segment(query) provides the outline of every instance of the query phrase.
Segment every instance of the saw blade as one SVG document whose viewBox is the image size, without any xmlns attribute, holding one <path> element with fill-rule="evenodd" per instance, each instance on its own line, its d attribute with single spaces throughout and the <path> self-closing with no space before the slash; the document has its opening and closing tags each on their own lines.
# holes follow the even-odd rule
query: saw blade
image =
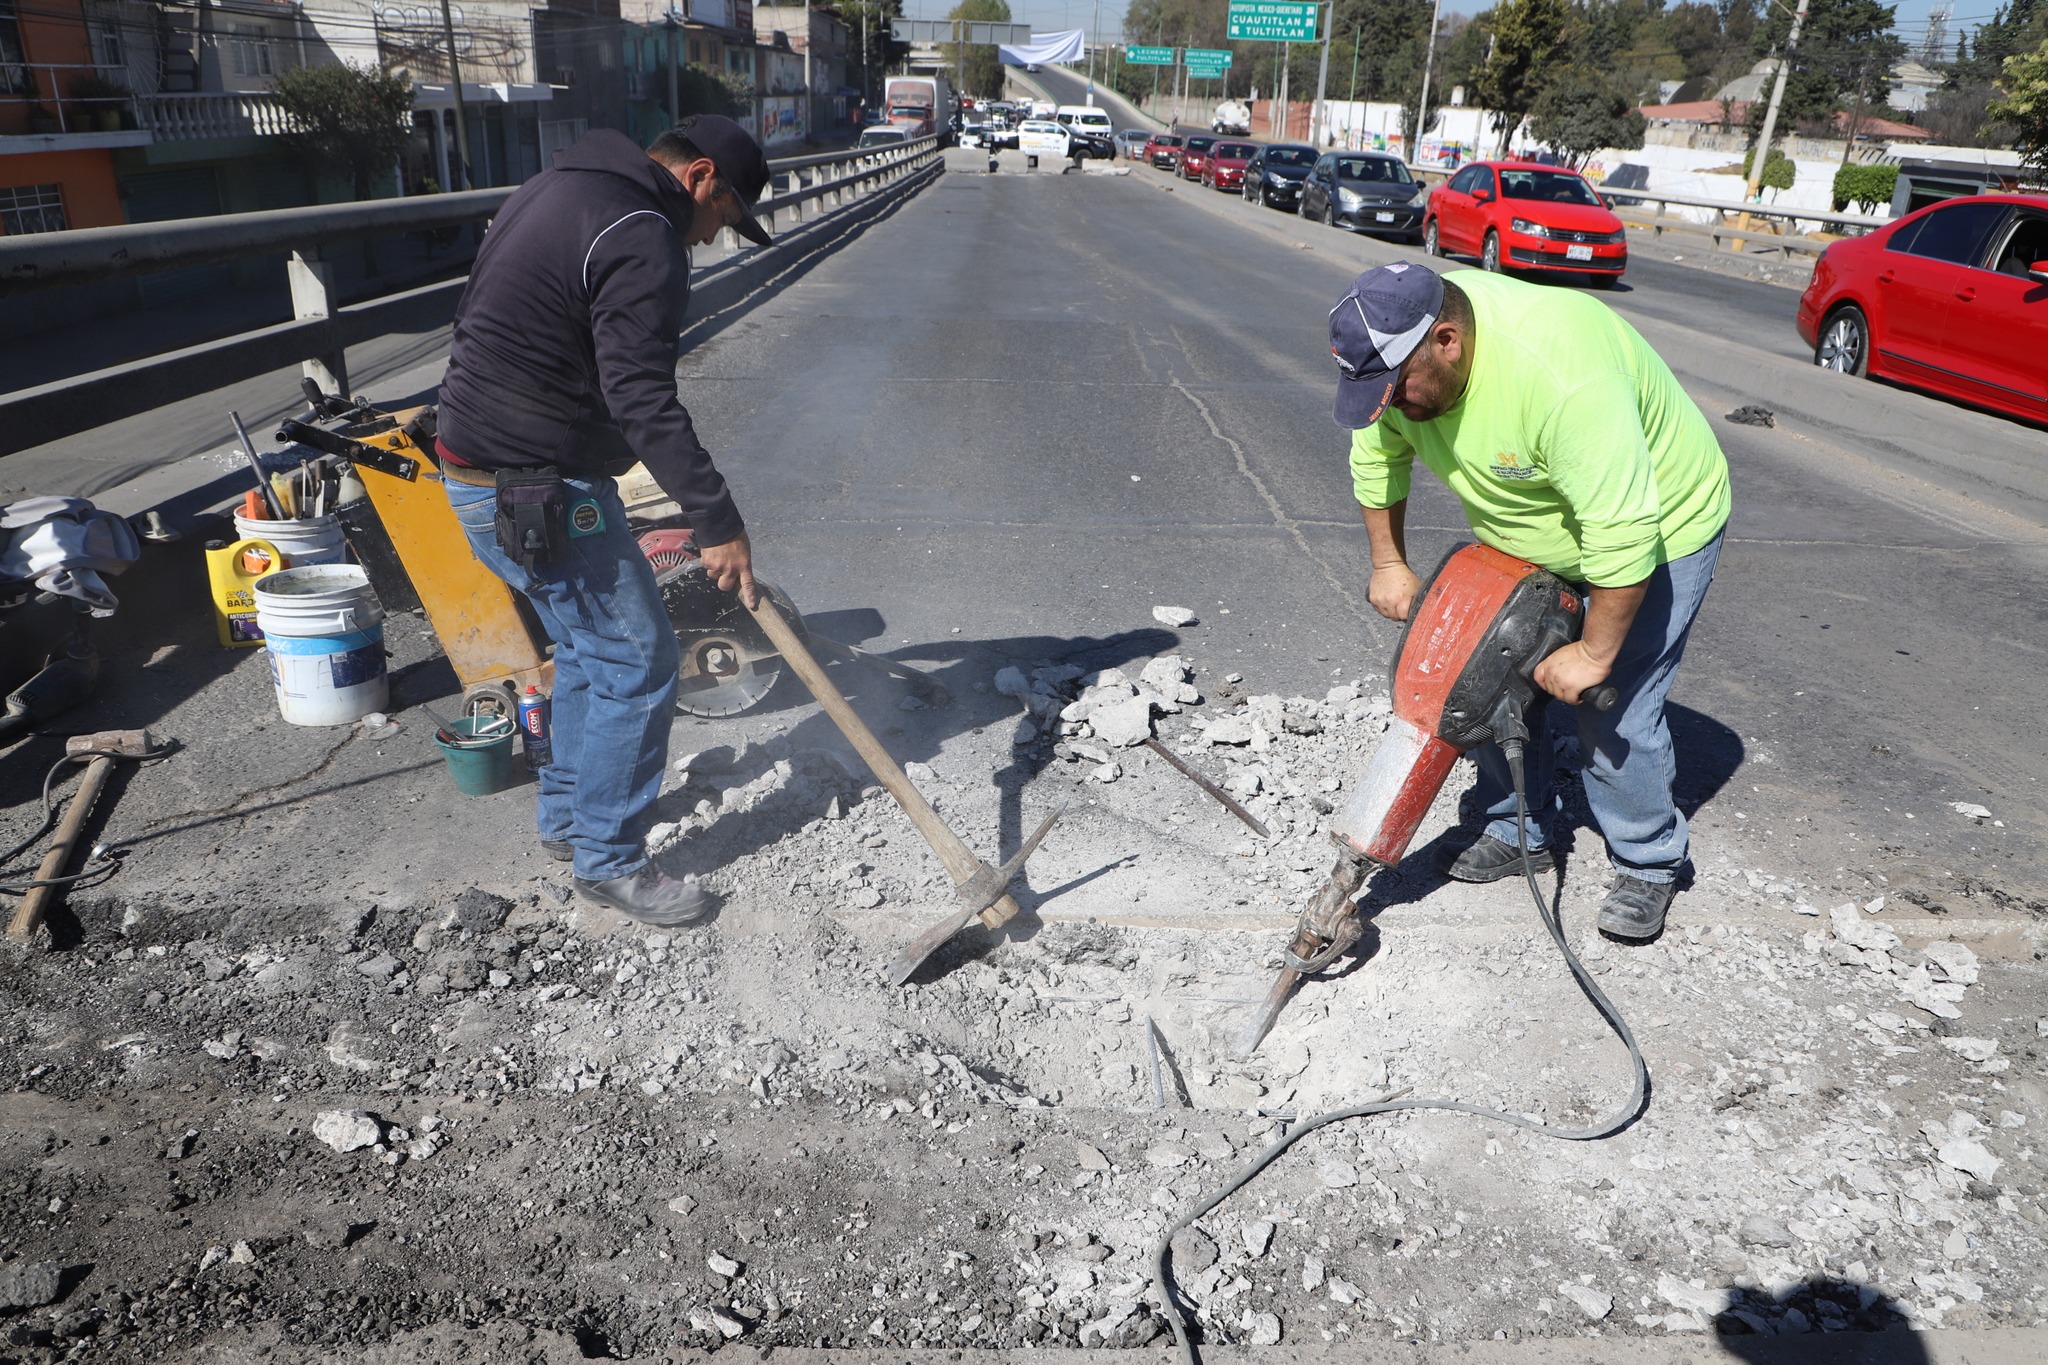
<svg viewBox="0 0 2048 1365">
<path fill-rule="evenodd" d="M 782 659 L 736 594 L 721 591 L 694 560 L 660 569 L 655 577 L 681 648 L 677 709 L 707 719 L 742 713 L 764 699 L 781 677 Z M 797 616 L 794 606 L 781 591 L 757 580 L 757 587 L 777 601 L 789 616 Z"/>
</svg>

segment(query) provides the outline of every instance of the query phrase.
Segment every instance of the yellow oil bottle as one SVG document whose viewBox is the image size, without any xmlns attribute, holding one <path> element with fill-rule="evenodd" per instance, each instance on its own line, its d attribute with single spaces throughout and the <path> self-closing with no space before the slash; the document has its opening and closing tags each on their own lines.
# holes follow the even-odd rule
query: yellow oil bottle
<svg viewBox="0 0 2048 1365">
<path fill-rule="evenodd" d="M 267 540 L 251 538 L 231 542 L 222 540 L 208 542 L 205 551 L 219 643 L 226 647 L 254 647 L 264 643 L 257 617 L 253 586 L 257 579 L 284 566 L 284 556 Z"/>
</svg>

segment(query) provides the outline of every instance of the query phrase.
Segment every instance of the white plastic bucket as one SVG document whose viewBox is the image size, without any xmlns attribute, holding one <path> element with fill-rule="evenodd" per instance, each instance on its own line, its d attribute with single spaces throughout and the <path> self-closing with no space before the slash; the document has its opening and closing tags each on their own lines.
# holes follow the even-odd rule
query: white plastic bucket
<svg viewBox="0 0 2048 1365">
<path fill-rule="evenodd" d="M 238 539 L 254 538 L 266 540 L 284 557 L 286 568 L 342 564 L 347 563 L 348 545 L 344 531 L 337 516 L 330 514 L 320 517 L 292 520 L 250 520 L 238 515 L 234 517 Z"/>
<path fill-rule="evenodd" d="M 281 713 L 286 722 L 304 726 L 347 725 L 387 706 L 389 692 L 381 625 L 384 614 L 362 568 L 350 565 L 321 565 L 282 570 L 257 580 L 253 589 Z"/>
</svg>

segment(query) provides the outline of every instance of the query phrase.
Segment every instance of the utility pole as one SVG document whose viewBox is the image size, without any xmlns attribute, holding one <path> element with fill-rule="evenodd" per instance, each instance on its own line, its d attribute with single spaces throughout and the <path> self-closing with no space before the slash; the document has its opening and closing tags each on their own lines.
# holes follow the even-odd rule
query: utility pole
<svg viewBox="0 0 2048 1365">
<path fill-rule="evenodd" d="M 1787 39 L 1775 76 L 1771 95 L 1745 187 L 1744 197 L 1746 201 L 1756 200 L 1760 192 L 1759 185 L 1775 130 L 1788 71 L 1808 12 L 1808 0 L 1799 0 L 1799 7 L 1794 15 Z"/>
<path fill-rule="evenodd" d="M 1334 25 L 1334 3 L 1325 5 L 1323 44 L 1319 67 L 1316 98 L 1312 111 L 1310 131 L 1310 140 L 1319 150 L 1327 138 L 1326 86 Z"/>
<path fill-rule="evenodd" d="M 1362 132 L 1363 110 L 1357 108 L 1359 58 L 1362 41 L 1362 25 L 1356 29 L 1354 36 L 1354 54 L 1352 66 L 1349 103 L 1355 107 L 1353 111 L 1357 116 L 1358 122 L 1348 128 L 1346 140 L 1348 150 L 1360 150 L 1354 144 L 1354 134 Z"/>
<path fill-rule="evenodd" d="M 1092 108 L 1095 104 L 1095 66 L 1097 39 L 1096 35 L 1099 22 L 1099 10 L 1100 0 L 1096 0 L 1091 13 L 1091 19 L 1087 45 L 1088 57 L 1088 85 L 1086 103 Z"/>
<path fill-rule="evenodd" d="M 455 116 L 457 155 L 459 160 L 457 189 L 474 188 L 466 129 L 466 108 L 462 88 L 462 81 L 452 22 L 450 0 L 440 0 Z"/>
<path fill-rule="evenodd" d="M 1275 137 L 1282 141 L 1287 140 L 1289 129 L 1289 69 L 1291 65 L 1291 44 L 1280 43 L 1281 69 L 1273 122 Z"/>
<path fill-rule="evenodd" d="M 1438 26 L 1441 4 L 1441 0 L 1435 0 L 1426 46 L 1425 65 L 1412 146 L 1403 147 L 1404 159 L 1413 163 L 1418 156 L 1426 119 L 1429 88 L 1432 74 L 1434 42 Z"/>
<path fill-rule="evenodd" d="M 804 0 L 803 71 L 805 117 L 802 131 L 805 138 L 815 137 L 815 123 L 816 103 L 813 92 L 812 14 L 810 0 Z"/>
<path fill-rule="evenodd" d="M 680 120 L 678 85 L 678 66 L 679 26 L 675 10 L 672 6 L 664 17 L 668 40 L 667 61 L 668 108 L 672 125 Z"/>
</svg>

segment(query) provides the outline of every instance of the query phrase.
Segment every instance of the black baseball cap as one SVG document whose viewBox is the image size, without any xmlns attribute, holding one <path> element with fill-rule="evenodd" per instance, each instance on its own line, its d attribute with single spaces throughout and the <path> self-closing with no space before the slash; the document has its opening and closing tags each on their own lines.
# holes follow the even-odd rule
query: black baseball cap
<svg viewBox="0 0 2048 1365">
<path fill-rule="evenodd" d="M 1441 277 L 1424 267 L 1402 260 L 1361 273 L 1330 313 L 1330 342 L 1341 373 L 1334 411 L 1335 422 L 1342 427 L 1360 429 L 1374 425 L 1394 397 L 1395 373 L 1421 343 L 1441 312 L 1444 292 Z"/>
<path fill-rule="evenodd" d="M 719 175 L 739 198 L 743 210 L 734 228 L 745 238 L 759 245 L 768 245 L 771 237 L 753 216 L 753 208 L 770 179 L 769 163 L 760 145 L 742 126 L 726 116 L 706 114 L 686 116 L 672 131 L 686 139 L 714 164 Z"/>
</svg>

